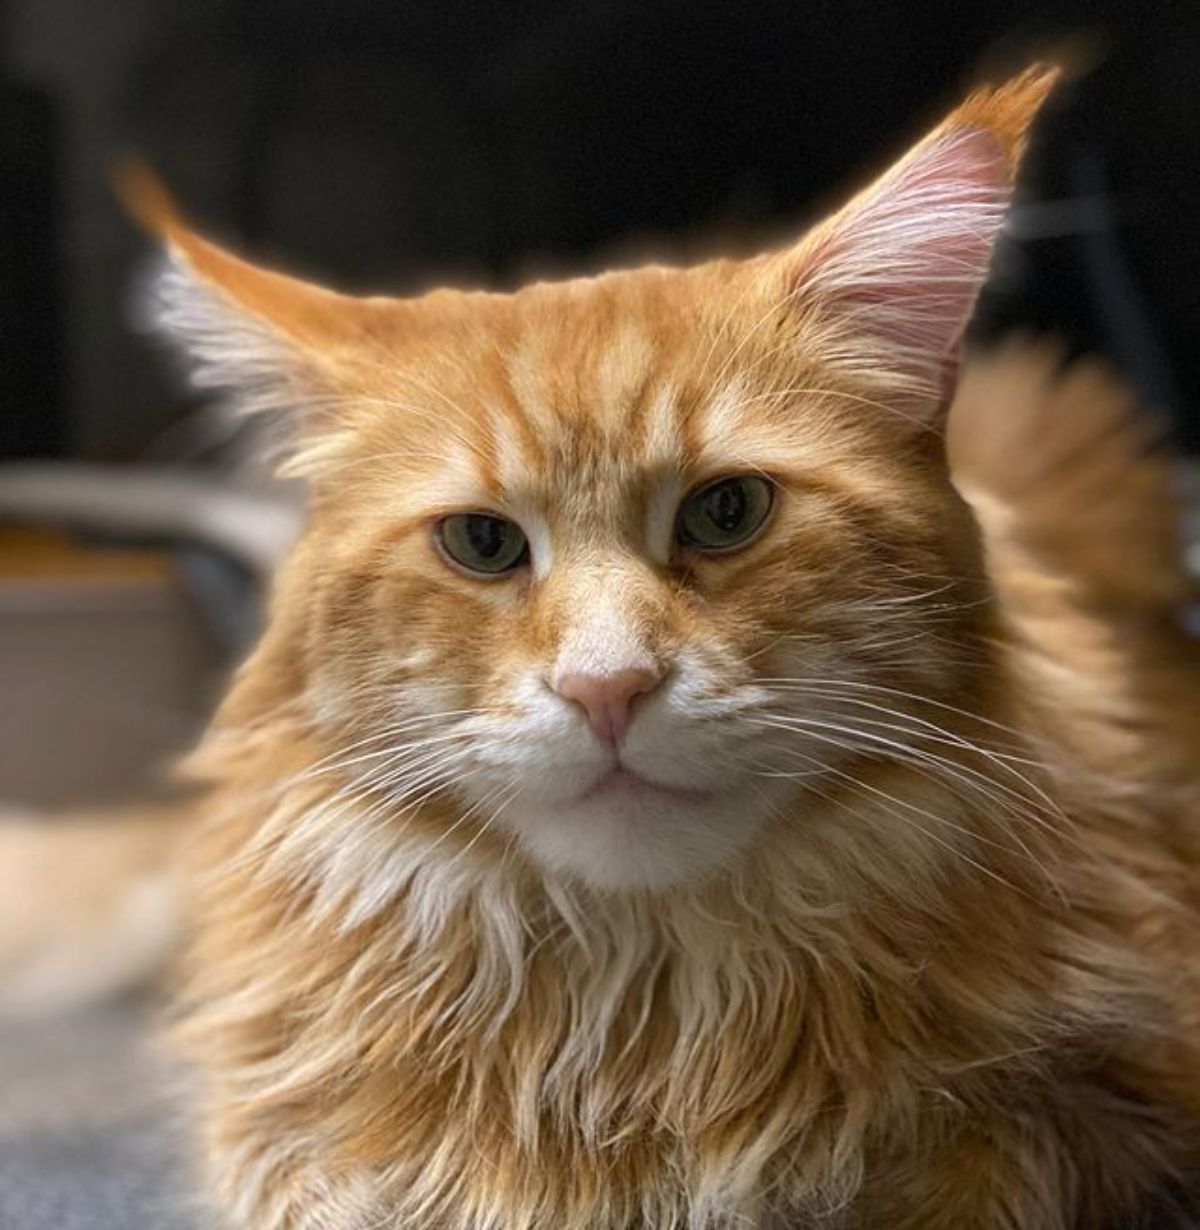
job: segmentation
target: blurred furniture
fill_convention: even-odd
[[[62,464],[0,466],[0,671],[6,703],[0,708],[0,801],[57,807],[135,797],[163,786],[166,766],[199,734],[230,664],[247,648],[257,630],[259,598],[265,579],[298,527],[298,510],[287,494],[179,471],[91,467]]]
[[[0,712],[0,799],[52,807],[133,798],[159,785],[159,768],[194,737],[208,709],[220,674],[221,653],[186,593],[171,554],[159,549],[87,545],[60,532],[0,528],[0,672],[6,700]]]

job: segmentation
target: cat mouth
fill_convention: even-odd
[[[612,800],[667,801],[696,803],[708,800],[711,792],[663,785],[652,781],[617,763],[578,798],[577,802]]]

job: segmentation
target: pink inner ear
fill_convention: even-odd
[[[983,128],[965,127],[934,135],[879,179],[823,227],[807,250],[794,280],[796,296],[846,318],[851,328],[887,362],[891,362],[916,394],[941,402],[946,371],[984,280],[1010,195],[1007,161],[999,143]]]

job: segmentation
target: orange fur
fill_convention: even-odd
[[[279,574],[269,625],[191,767],[212,789],[195,857],[195,922],[181,1035],[201,1074],[210,1181],[232,1225],[272,1230],[390,1226],[426,1230],[644,1230],[814,1226],[936,1230],[1100,1230],[1137,1215],[1196,1169],[1200,1127],[1194,747],[1165,653],[1198,678],[1159,616],[1177,594],[1175,562],[1147,542],[1160,531],[1162,477],[1133,455],[1132,411],[1109,379],[1015,350],[967,375],[951,455],[978,524],[955,489],[941,450],[939,388],[985,266],[1017,156],[1051,77],[1038,71],[970,99],[906,159],[793,249],[748,262],[628,272],[497,295],[439,292],[416,301],[348,300],[245,265],[192,235],[160,199],[144,207],[176,254],[167,314],[197,350],[207,378],[248,384],[255,407],[295,402],[292,468],[312,483],[310,528]],[[562,665],[653,663],[668,680],[632,723],[627,752],[661,802],[580,813],[598,750],[549,688]],[[730,556],[681,555],[671,538],[675,507],[693,486],[728,472],[767,473],[779,489],[773,522],[753,544]],[[431,541],[438,516],[482,507],[521,523],[533,562],[513,578],[485,583],[447,567]],[[1021,468],[1047,424],[1082,407],[1076,482]],[[1148,572],[1127,594],[1077,525],[1089,508]]]

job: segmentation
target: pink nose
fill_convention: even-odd
[[[571,674],[560,679],[554,688],[560,696],[580,706],[584,711],[593,730],[600,739],[615,746],[620,742],[628,726],[633,701],[639,695],[651,692],[661,680],[661,673],[646,669],[624,669],[609,675]]]

